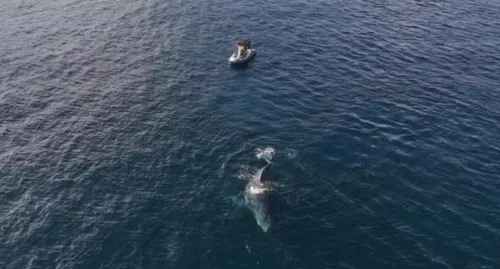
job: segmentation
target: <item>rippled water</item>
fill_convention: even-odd
[[[500,220],[500,127],[500,78],[500,4],[495,1],[308,1],[300,0],[265,2],[259,0],[248,3],[222,0],[202,1],[101,1],[61,0],[57,1],[3,1],[0,10],[0,268],[427,268],[500,268]],[[270,228],[264,233],[242,195],[249,180],[265,163],[256,156],[266,148],[275,150],[267,177],[274,190],[269,199]],[[258,54],[246,69],[233,69],[226,64],[236,39],[251,37]]]

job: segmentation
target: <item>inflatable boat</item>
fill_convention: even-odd
[[[247,62],[256,54],[256,50],[251,46],[251,41],[247,40],[241,40],[236,43],[236,48],[234,52],[230,57],[228,61],[232,64],[242,64]]]

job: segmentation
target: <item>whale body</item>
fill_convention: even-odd
[[[267,232],[271,225],[271,221],[270,217],[272,188],[266,184],[268,180],[266,173],[269,168],[271,163],[269,161],[268,164],[263,167],[256,172],[251,178],[246,186],[245,191],[245,200],[248,207],[252,212],[258,225],[261,227],[264,232]]]

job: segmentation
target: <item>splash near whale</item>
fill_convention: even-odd
[[[269,184],[266,174],[266,170],[270,168],[272,158],[275,152],[273,148],[269,147],[264,149],[257,149],[256,156],[259,159],[263,159],[267,162],[263,167],[257,170],[255,174],[251,176],[248,183],[245,188],[245,195],[244,195],[247,206],[252,212],[258,225],[261,227],[264,232],[268,231],[271,225],[270,212],[270,197],[272,190],[271,186]]]

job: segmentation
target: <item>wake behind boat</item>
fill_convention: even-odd
[[[229,63],[234,64],[242,64],[247,62],[256,54],[256,50],[251,46],[251,41],[249,40],[240,40],[236,43],[236,47],[235,50],[229,59]]]

